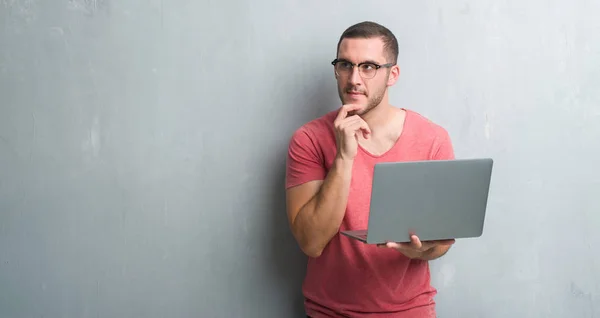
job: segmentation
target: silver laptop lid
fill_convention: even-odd
[[[478,237],[482,235],[489,191],[493,160],[489,158],[379,163],[374,168],[367,243],[379,243],[387,241],[408,242],[411,233],[415,234],[422,240],[432,240],[456,238]]]

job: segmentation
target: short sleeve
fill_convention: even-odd
[[[299,128],[293,135],[289,143],[286,166],[286,178],[285,185],[286,189],[311,181],[318,180],[324,180],[326,176],[326,170],[322,153],[318,148],[309,131],[304,128]]]
[[[454,151],[451,139],[447,131],[443,129],[438,140],[437,145],[437,150],[435,151],[432,160],[451,160],[455,159]]]

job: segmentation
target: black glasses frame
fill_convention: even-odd
[[[330,63],[335,67],[337,63],[342,62],[343,62],[351,64],[354,69],[355,66],[360,68],[362,65],[366,65],[366,64],[374,66],[377,72],[380,68],[395,66],[395,63],[378,64],[373,62],[363,62],[356,64],[351,62],[344,59],[340,59],[336,58]],[[359,75],[360,73],[362,78],[363,77],[360,71],[359,70]],[[372,77],[376,76],[376,71]],[[337,71],[336,69],[336,73],[337,75]]]

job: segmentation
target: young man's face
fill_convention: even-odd
[[[338,62],[334,68],[338,86],[338,93],[343,104],[358,104],[363,106],[353,114],[364,114],[375,107],[380,104],[387,91],[387,87],[393,84],[397,77],[399,71],[397,66],[376,68],[373,66],[386,64],[392,62],[387,60],[384,48],[384,42],[379,38],[371,38],[367,39],[359,38],[345,38],[340,44],[338,55]],[[359,67],[350,65],[352,63],[356,64],[365,63],[371,63]]]

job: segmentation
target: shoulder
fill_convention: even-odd
[[[290,146],[296,145],[299,146],[304,146],[315,147],[327,142],[330,137],[334,137],[333,132],[333,124],[338,111],[332,111],[323,115],[304,124],[295,130],[291,137]]]
[[[431,159],[454,159],[454,151],[450,135],[447,130],[439,124],[414,111],[407,110],[407,124],[409,128],[409,134],[411,137],[413,148],[426,158]]]
[[[404,109],[406,110],[406,115],[409,120],[411,130],[415,133],[420,137],[433,141],[434,140],[444,140],[449,139],[449,134],[446,128],[428,118],[416,111],[408,109]]]
[[[286,178],[286,189],[313,180],[323,180],[326,175],[327,163],[332,154],[335,149],[335,136],[333,133],[333,123],[336,113],[332,112],[304,124],[294,132],[289,143],[287,159]]]

